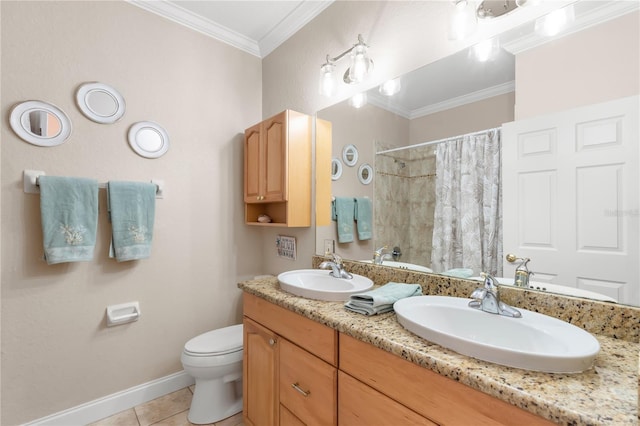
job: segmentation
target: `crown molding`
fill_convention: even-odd
[[[261,57],[264,58],[299,30],[312,20],[325,9],[332,4],[334,0],[321,0],[317,1],[308,1],[301,3],[288,15],[281,21],[266,35],[258,42]]]
[[[538,35],[532,30],[526,35],[504,43],[502,47],[506,50],[513,54],[517,54],[563,37],[575,33],[635,11],[640,9],[640,2],[636,1],[622,0],[604,3],[578,16],[570,28],[553,37],[543,36]],[[579,2],[573,5],[580,6]]]
[[[367,103],[393,113],[407,119],[411,119],[411,111],[398,105],[394,103],[392,97],[385,96],[377,92],[373,91],[369,91],[367,94]]]
[[[326,0],[310,1],[301,3],[288,15],[284,18],[266,35],[259,41],[254,40],[186,9],[173,2],[165,0],[125,0],[129,3],[170,20],[186,27],[223,42],[260,58],[264,58],[331,4],[335,0]]]

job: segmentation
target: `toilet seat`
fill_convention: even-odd
[[[207,332],[193,338],[186,343],[184,349],[184,353],[191,356],[202,357],[223,355],[232,353],[242,351],[243,347],[243,341],[242,324],[231,326]]]

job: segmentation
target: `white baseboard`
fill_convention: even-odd
[[[195,384],[194,379],[183,371],[176,373],[103,397],[57,413],[27,423],[23,426],[56,426],[85,425],[105,418],[170,393]]]

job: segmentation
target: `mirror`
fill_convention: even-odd
[[[341,161],[337,158],[335,156],[332,160],[331,165],[331,179],[334,181],[338,180],[341,177],[343,169]]]
[[[373,179],[373,170],[371,166],[367,163],[365,163],[360,166],[358,170],[358,178],[359,180],[363,185],[367,185],[371,183]]]
[[[342,155],[343,160],[346,165],[352,167],[357,163],[358,159],[358,151],[355,145],[351,144],[347,145],[343,148]]]
[[[435,201],[428,188],[435,185],[435,146],[426,146],[420,151],[410,152],[396,148],[497,127],[516,118],[515,99],[520,90],[529,95],[537,90],[533,73],[526,74],[527,79],[520,80],[521,69],[516,80],[514,55],[504,52],[507,66],[503,69],[491,63],[486,63],[480,68],[476,65],[464,64],[469,52],[461,52],[402,76],[402,91],[409,90],[415,94],[414,103],[409,109],[401,109],[393,99],[380,96],[375,88],[366,93],[370,103],[359,110],[350,109],[345,101],[318,112],[318,117],[332,122],[334,131],[333,141],[344,141],[346,136],[359,145],[361,160],[374,165],[373,193],[375,230],[373,242],[358,242],[337,246],[336,251],[344,257],[354,260],[370,260],[374,249],[384,245],[400,245],[405,249],[401,261],[431,267],[430,247],[419,247],[402,241],[418,234],[429,235],[432,231],[432,225],[420,228],[412,219],[417,208],[433,209]],[[477,89],[473,94],[484,93],[486,98],[469,96],[466,103],[464,89],[471,76],[483,75],[486,70],[488,83],[483,89]],[[411,76],[421,74],[431,89],[430,99],[422,105],[417,97],[418,91],[410,88]],[[335,225],[317,227],[316,232],[317,242],[332,239]],[[401,185],[384,188],[380,185],[381,179],[405,181],[422,179],[421,185]],[[555,69],[562,68],[561,58],[548,56],[551,63],[539,62],[540,68]],[[460,90],[447,97],[442,96],[443,90],[442,76]],[[333,184],[332,193],[341,193],[344,184],[342,180]],[[607,62],[614,71],[626,67],[624,63]],[[405,204],[393,201],[393,195],[408,197]],[[379,131],[378,135],[364,134],[368,126]],[[527,37],[530,33],[518,28],[519,37]],[[627,61],[637,64],[637,53]],[[540,87],[548,84],[548,80],[537,80]],[[555,102],[544,106],[554,112]],[[565,55],[568,67],[573,60],[571,56]],[[352,186],[349,195],[360,196]],[[419,162],[425,168],[413,167]],[[333,152],[341,148],[334,145]],[[536,272],[533,263],[530,270]],[[571,35],[575,40],[583,40]]]
[[[133,150],[139,155],[146,158],[157,158],[165,154],[169,148],[169,138],[167,133],[162,127],[155,123],[147,121],[135,123],[129,130],[128,135],[129,143]]]
[[[40,101],[26,101],[15,106],[10,113],[10,124],[12,129],[20,138],[29,143],[38,146],[49,147],[59,145],[65,142],[70,135],[72,129],[70,120],[64,111],[52,104]]]
[[[110,124],[119,120],[125,114],[125,104],[124,99],[119,92],[112,87],[106,84],[97,82],[83,83],[78,89],[76,93],[76,101],[80,110],[86,117],[95,122],[103,124]]]

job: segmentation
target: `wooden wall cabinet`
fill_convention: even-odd
[[[337,425],[337,331],[252,295],[245,293],[243,297],[244,323],[243,388],[243,415],[245,424],[252,426],[265,425]]]
[[[244,147],[244,186],[245,222],[250,225],[271,226],[304,227],[311,225],[311,172],[312,168],[311,151],[311,117],[291,110],[286,110],[245,130]],[[256,220],[260,214],[268,214],[272,219],[271,223],[261,223]]]

